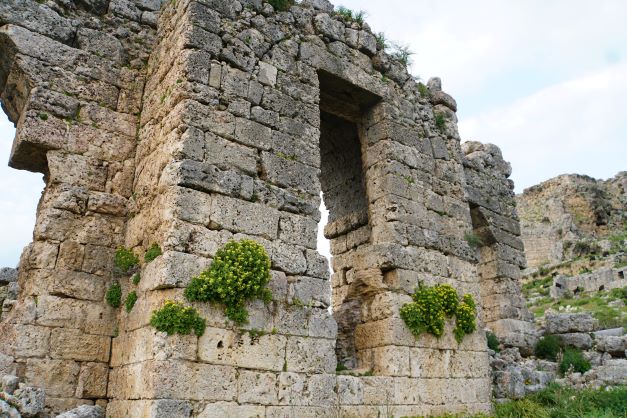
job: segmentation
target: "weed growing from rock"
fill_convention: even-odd
[[[157,243],[153,243],[151,247],[148,249],[144,255],[144,261],[147,263],[152,261],[162,254],[162,251],[160,247]]]
[[[237,242],[231,241],[218,250],[209,269],[192,279],[185,291],[186,298],[191,301],[214,302],[225,305],[225,315],[237,324],[247,323],[248,313],[244,305],[246,301],[258,298],[269,302],[273,296],[266,286],[270,278],[270,260],[263,246],[252,240],[242,240]]]
[[[136,291],[132,291],[128,293],[128,294],[125,301],[125,307],[126,311],[130,313],[134,306],[138,298]]]
[[[559,353],[561,349],[561,345],[559,340],[556,336],[548,335],[540,338],[536,344],[535,349],[535,353],[536,357],[547,360],[556,361]]]
[[[460,300],[454,288],[446,284],[429,287],[420,285],[412,296],[413,302],[404,305],[400,311],[401,317],[414,335],[418,336],[425,331],[439,338],[443,335],[445,321],[446,317],[456,317],[456,326],[454,333],[459,343],[465,334],[472,333],[476,327],[475,319],[476,315],[475,303],[471,295],[467,294]]]
[[[294,5],[294,1],[292,0],[268,0],[268,3],[273,7],[275,11],[287,11],[290,7]]]
[[[113,282],[109,288],[106,293],[106,300],[109,305],[114,308],[119,308],[121,304],[121,298],[122,292],[121,285],[117,282]]]
[[[563,354],[562,359],[559,364],[559,370],[562,375],[566,374],[570,369],[574,372],[580,373],[584,373],[589,370],[590,370],[591,366],[590,362],[585,359],[583,355],[582,351],[574,348],[566,348]]]
[[[118,247],[115,253],[114,263],[116,267],[124,273],[128,272],[139,264],[139,260],[137,256],[131,250],[121,246],[122,247]]]
[[[198,336],[202,336],[206,326],[205,320],[199,316],[198,312],[193,307],[186,307],[180,303],[172,301],[166,301],[164,305],[159,309],[153,312],[149,323],[159,331],[166,332],[168,335],[181,334],[185,335],[193,333]]]

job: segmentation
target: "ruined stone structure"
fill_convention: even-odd
[[[325,0],[306,0],[282,13],[259,0],[93,0],[63,1],[8,0],[0,3],[0,88],[3,108],[18,127],[10,163],[14,167],[43,173],[46,184],[38,209],[33,243],[23,252],[19,272],[20,295],[0,323],[0,373],[10,373],[45,389],[47,409],[57,413],[85,403],[106,406],[108,417],[201,417],[404,416],[490,409],[491,383],[483,324],[489,324],[516,344],[511,325],[527,321],[517,285],[518,271],[524,264],[510,183],[493,148],[462,153],[456,125],[456,104],[435,79],[420,87],[401,63],[385,53],[366,24],[344,21]],[[217,249],[229,240],[247,237],[259,241],[271,255],[273,303],[250,303],[250,334],[227,321],[220,306],[194,304],[209,324],[203,336],[167,336],[149,326],[150,314],[168,299],[184,301],[183,287],[210,263]],[[411,335],[398,313],[418,284],[448,283],[479,301],[478,330],[457,344],[448,323],[443,338]],[[107,306],[103,293],[114,280],[120,280],[125,295],[134,285],[113,268],[114,249],[122,244],[140,254],[157,242],[164,254],[142,266],[136,305],[130,313]],[[321,191],[331,215],[324,234],[331,240],[333,276],[315,246]],[[337,363],[365,372],[366,376],[336,375]],[[484,240],[477,249],[468,238],[473,232]],[[484,164],[486,151],[498,165]]]

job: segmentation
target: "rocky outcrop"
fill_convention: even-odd
[[[605,250],[599,242],[611,235],[624,230],[627,219],[627,172],[621,172],[609,180],[598,180],[582,175],[562,175],[527,189],[516,197],[526,255],[529,266],[535,267],[545,264],[557,263],[576,256],[588,254],[594,245],[598,245],[601,252]]]

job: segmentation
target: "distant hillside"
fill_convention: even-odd
[[[611,179],[604,181],[581,175],[562,175],[527,189],[516,197],[518,213],[521,223],[522,237],[529,267],[536,267],[547,264],[556,263],[589,253],[593,246],[600,246],[600,252],[613,250],[612,244],[627,232],[627,171],[623,171]]]

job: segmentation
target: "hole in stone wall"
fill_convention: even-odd
[[[360,136],[360,127],[367,112],[380,101],[380,97],[343,79],[324,71],[318,71],[320,87],[320,126],[321,182],[323,206],[328,210],[328,220],[324,228],[324,237],[330,241],[330,254],[332,258],[332,312],[338,324],[338,335],[336,343],[336,351],[338,364],[352,369],[357,365],[354,336],[356,326],[361,323],[361,296],[350,292],[355,275],[355,271],[350,258],[341,255],[363,245],[369,245],[370,233],[368,214],[368,206],[362,160],[362,146]]]
[[[13,267],[17,266],[22,249],[31,242],[35,222],[37,205],[44,185],[41,174],[13,169],[7,166],[15,133],[15,128],[4,113],[0,111],[0,197],[0,229],[3,233],[0,242],[0,267]]]

